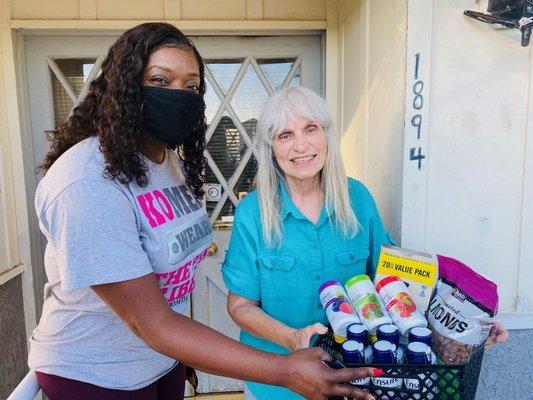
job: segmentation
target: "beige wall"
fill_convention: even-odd
[[[9,52],[12,50],[8,16],[4,7],[4,11],[0,10],[0,122],[0,275],[13,268],[19,261],[17,238],[17,228],[15,214],[15,203],[12,160],[11,153],[11,146],[9,124],[9,117],[13,117],[8,108],[7,98],[8,88],[10,84],[9,77],[5,72],[7,67],[9,67],[9,61],[13,59]]]
[[[392,2],[388,0],[340,0],[339,4],[338,21],[339,43],[339,114],[339,126],[343,133],[342,150],[348,174],[365,182],[373,194],[378,205],[385,224],[392,232],[395,239],[400,241],[402,176],[403,123],[404,117],[406,41],[407,27],[407,0],[400,0]]]
[[[49,19],[70,20],[82,19],[115,20],[137,19],[141,20],[154,19],[213,20],[326,20],[326,0],[158,0],[50,0],[46,1],[28,0],[17,0],[12,3],[11,18],[15,20],[25,20],[30,19],[45,20]]]

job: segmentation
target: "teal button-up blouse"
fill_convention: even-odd
[[[336,279],[343,283],[355,275],[366,273],[373,277],[382,245],[394,243],[384,227],[372,196],[361,182],[350,178],[348,183],[351,205],[360,224],[359,234],[352,238],[345,238],[336,226],[333,211],[328,214],[324,206],[316,224],[309,221],[292,202],[284,185],[280,184],[281,212],[284,239],[279,247],[268,248],[263,240],[259,204],[256,191],[252,192],[241,201],[236,209],[231,239],[222,269],[225,284],[230,291],[249,300],[259,301],[262,309],[272,317],[293,328],[302,328],[317,322],[327,325],[325,313],[320,302],[318,289],[323,282]],[[258,400],[271,399],[303,399],[294,393],[280,387],[248,382],[250,390]],[[269,341],[253,336],[242,329],[240,337],[241,342],[262,350],[286,355],[288,350]]]

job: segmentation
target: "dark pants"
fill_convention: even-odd
[[[183,364],[179,363],[173,369],[153,383],[143,388],[130,391],[124,390],[108,389],[91,384],[66,378],[40,372],[36,372],[38,382],[43,392],[49,400],[160,400],[182,400],[184,396],[185,378],[185,368]]]

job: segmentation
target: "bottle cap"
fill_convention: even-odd
[[[408,335],[408,341],[411,342],[421,342],[426,344],[431,347],[432,345],[432,339],[431,330],[427,328],[423,327],[415,327],[411,329],[410,328]]]
[[[345,283],[346,288],[347,287],[349,287],[358,282],[363,281],[371,281],[369,276],[364,274],[363,274],[352,277]]]
[[[397,361],[396,351],[396,347],[393,343],[383,340],[378,340],[373,346],[373,362],[377,363],[390,364],[395,364]]]
[[[343,361],[347,364],[364,364],[364,347],[362,343],[354,340],[348,340],[343,342],[341,346]]]
[[[325,288],[330,286],[337,285],[342,286],[340,282],[335,280],[331,280],[323,283],[319,288],[319,293],[323,291]]]
[[[399,346],[399,340],[400,336],[399,332],[398,327],[392,324],[383,324],[385,325],[380,325],[377,329],[377,339],[380,340],[386,340],[393,343],[397,346]]]
[[[393,282],[401,281],[401,279],[399,277],[395,276],[387,276],[379,281],[376,285],[376,289],[378,293],[379,293],[382,288],[386,285]]]
[[[342,336],[340,336],[333,334],[334,341],[337,343],[341,344],[347,340],[347,338]]]
[[[360,342],[365,346],[369,345],[368,344],[368,332],[365,326],[361,324],[354,323],[354,324],[349,325],[347,329],[347,338],[350,340],[356,340]]]

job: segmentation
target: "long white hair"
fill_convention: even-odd
[[[323,99],[317,94],[311,90],[303,87],[288,87],[280,90],[273,94],[267,102],[257,126],[256,137],[256,142],[258,154],[258,169],[256,179],[256,184],[259,200],[264,240],[268,247],[274,247],[280,244],[283,235],[280,212],[280,203],[279,182],[285,182],[284,174],[278,165],[273,154],[273,142],[275,137],[285,129],[289,120],[294,119],[295,114],[312,121],[318,121],[325,132],[327,144],[326,158],[320,181],[325,200],[325,206],[328,211],[333,211],[335,215],[335,222],[345,237],[353,237],[358,233],[359,224],[350,204],[346,172],[343,165],[339,148],[340,142],[340,137],[334,130],[332,118]]]

